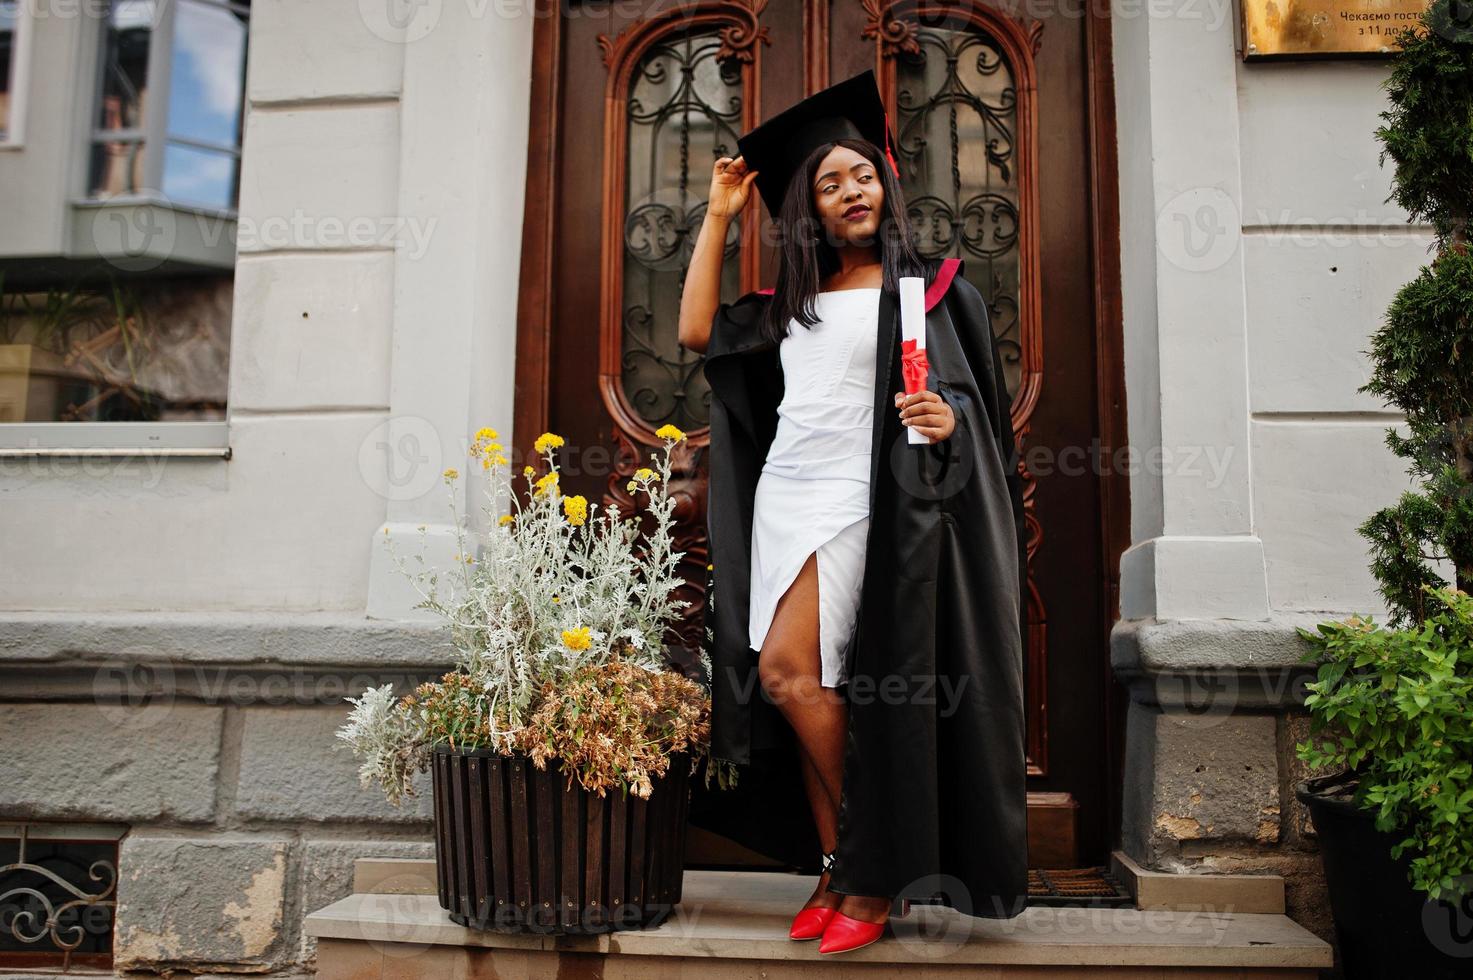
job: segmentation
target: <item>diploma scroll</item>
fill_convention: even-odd
[[[905,391],[908,395],[925,390],[929,366],[926,355],[925,320],[925,280],[920,277],[901,277],[899,281],[899,297],[901,328],[901,364]],[[929,444],[931,440],[913,427],[907,427],[908,444]]]

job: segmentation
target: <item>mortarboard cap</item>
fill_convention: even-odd
[[[888,120],[872,68],[810,96],[761,124],[737,140],[739,152],[749,170],[759,171],[754,183],[771,216],[778,214],[790,178],[810,152],[823,143],[845,138],[863,138],[881,148],[898,179],[899,169],[891,152]]]

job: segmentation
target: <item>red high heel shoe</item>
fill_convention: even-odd
[[[790,927],[789,938],[793,940],[809,940],[818,939],[824,935],[826,928],[837,913],[837,908],[815,907],[800,910],[794,918]]]
[[[829,923],[837,912],[837,908],[823,907],[814,907],[801,909],[795,916],[790,927],[789,938],[793,940],[810,940],[820,938]],[[831,871],[835,857],[833,851],[822,855],[822,872]]]
[[[884,932],[888,919],[877,922],[862,920],[837,912],[824,930],[819,948],[820,955],[851,951],[875,943]],[[909,900],[902,898],[899,902],[899,918],[909,913]]]

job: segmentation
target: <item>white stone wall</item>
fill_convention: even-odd
[[[518,268],[528,123],[532,18],[520,5],[473,4],[410,5],[411,20],[395,27],[382,18],[397,5],[363,5],[347,0],[263,0],[252,7],[229,395],[230,459],[90,461],[43,459],[7,463],[0,475],[0,609],[334,611],[400,618],[413,602],[396,570],[381,560],[386,527],[404,551],[417,550],[421,523],[442,543],[450,538],[442,469],[464,466],[464,449],[474,428],[489,423],[510,434]],[[66,120],[79,96],[60,80],[32,86],[31,139],[49,140],[48,120]],[[54,19],[37,23],[34,69],[45,73],[53,49],[81,48],[76,24]],[[17,173],[46,195],[51,185],[19,170],[20,156],[0,155],[5,181]]]
[[[1117,0],[1114,49],[1119,125],[1126,364],[1130,443],[1138,451],[1163,447],[1161,464],[1144,457],[1132,476],[1132,544],[1122,560],[1122,617],[1265,619],[1305,610],[1384,612],[1355,526],[1410,485],[1400,462],[1383,446],[1384,430],[1401,417],[1355,389],[1369,377],[1369,361],[1362,353],[1394,293],[1426,260],[1430,234],[1386,202],[1393,170],[1378,166],[1377,114],[1384,106],[1385,62],[1243,63],[1234,6],[1224,3],[1131,4]]]

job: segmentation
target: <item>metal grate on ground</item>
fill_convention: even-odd
[[[1054,906],[1093,906],[1116,907],[1133,905],[1133,900],[1121,882],[1105,867],[1088,867],[1075,869],[1028,869],[1028,901],[1029,905]]]

